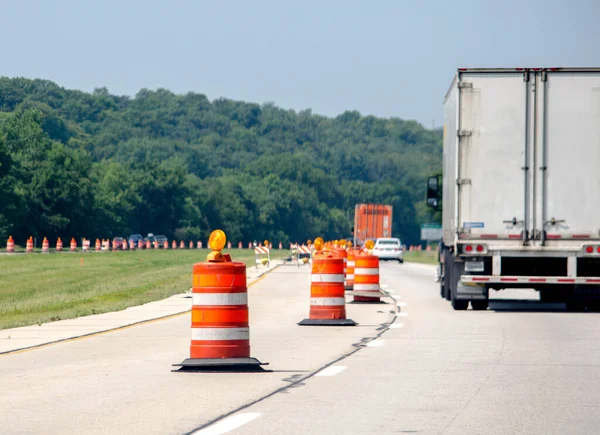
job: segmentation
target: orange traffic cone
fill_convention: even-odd
[[[163,244],[163,249],[168,249],[169,247],[168,241],[166,239]]]
[[[198,370],[220,366],[241,369],[256,369],[265,364],[250,356],[249,314],[247,293],[246,264],[241,262],[232,262],[229,256],[219,253],[225,244],[224,240],[219,250],[209,254],[209,261],[194,264],[193,271],[191,326],[192,334],[189,358],[174,366],[180,366],[182,370]]]
[[[8,253],[14,253],[14,240],[11,235],[8,237],[6,251]]]
[[[252,244],[250,241],[248,244],[248,249],[252,249]]]
[[[60,237],[57,239],[56,246],[56,252],[62,252],[63,248],[63,243]]]
[[[151,244],[150,240],[147,240],[145,244],[145,249],[151,249]]]
[[[193,241],[190,241],[189,244],[189,249],[193,249],[194,243],[193,245]]]
[[[379,277],[379,257],[365,254],[355,256],[354,283],[352,295],[354,295],[354,302],[371,303],[380,303],[380,297],[386,297],[380,290]]]
[[[76,251],[77,247],[77,246],[76,242],[74,238],[72,238],[70,244],[70,251]]]
[[[243,246],[241,240],[238,244],[238,249],[242,249]]]
[[[139,240],[138,243],[138,249],[142,250],[143,248],[144,250],[144,245],[145,247],[143,240]]]
[[[101,243],[99,239],[96,239],[95,244],[95,251],[97,252],[101,250]]]
[[[42,244],[42,253],[48,254],[49,252],[49,243],[46,237],[44,237]]]
[[[185,249],[185,244],[183,240],[180,242],[180,249]]]
[[[355,257],[359,254],[359,250],[352,248],[347,251],[346,279],[345,284],[345,288],[350,291],[353,290],[354,286],[355,261]]]
[[[309,318],[301,321],[297,325],[306,326],[352,326],[357,325],[355,321],[346,318],[344,286],[344,262],[343,258],[339,257],[339,253],[323,251],[314,255],[311,274],[311,292]]]
[[[26,247],[26,252],[28,253],[32,253],[33,251],[33,238],[31,237],[27,240]]]
[[[177,244],[175,240],[173,240],[172,243],[172,249],[177,249]]]

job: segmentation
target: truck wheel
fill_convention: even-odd
[[[472,300],[471,302],[471,306],[473,310],[482,311],[487,309],[489,305],[489,300]]]
[[[451,303],[454,310],[467,310],[469,302],[468,300],[460,300],[452,299]]]
[[[566,302],[566,307],[567,311],[574,312],[581,312],[585,311],[585,303],[584,303],[580,301],[571,299]]]

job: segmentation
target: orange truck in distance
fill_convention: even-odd
[[[393,208],[391,205],[377,204],[357,204],[355,207],[354,226],[353,230],[354,234],[354,246],[362,246],[368,240],[372,238],[374,242],[377,238],[387,238],[392,237],[392,224]]]

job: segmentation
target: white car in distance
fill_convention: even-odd
[[[403,264],[403,248],[401,242],[398,238],[378,238],[376,241],[372,251],[372,254],[376,256],[381,260],[396,260]]]

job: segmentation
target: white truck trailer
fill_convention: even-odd
[[[596,310],[600,307],[600,68],[546,68],[478,69],[459,69],[445,97],[444,112],[443,176],[428,179],[428,205],[442,210],[443,236],[440,246],[440,270],[441,296],[447,298],[455,310],[466,310],[470,302],[473,310],[487,309],[489,289],[532,288],[539,291],[542,301],[565,302],[569,311]]]

